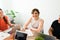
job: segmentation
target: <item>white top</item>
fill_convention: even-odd
[[[34,28],[38,28],[39,24],[39,20],[41,19],[35,20],[33,17],[31,21],[31,26]]]
[[[40,18],[37,20],[36,20],[33,18],[32,17],[31,24],[31,28],[36,28],[36,30],[39,26]],[[43,33],[43,29],[39,32],[42,33]]]

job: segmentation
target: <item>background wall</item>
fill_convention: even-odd
[[[0,8],[2,8],[2,1],[0,0]]]
[[[33,8],[38,8],[40,11],[40,18],[44,19],[44,33],[47,34],[48,34],[48,30],[50,27],[50,26],[55,19],[58,19],[58,15],[60,15],[60,0],[13,0],[3,1],[5,0],[1,1],[3,2],[3,7],[4,11],[6,9],[12,9],[19,12],[19,13],[16,14],[15,22],[22,25],[31,17],[31,12]]]

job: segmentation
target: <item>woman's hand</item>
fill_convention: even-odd
[[[20,24],[16,24],[17,30],[21,30]]]
[[[27,29],[24,28],[20,31],[25,31]]]
[[[20,24],[14,24],[12,25],[15,29],[20,30]]]
[[[33,32],[35,32],[39,33],[40,31],[37,29],[33,28],[29,29]]]
[[[10,26],[14,27],[16,24],[10,24]]]
[[[33,29],[29,29],[32,31],[33,31]]]
[[[35,29],[33,28],[29,29],[33,32],[35,32]]]

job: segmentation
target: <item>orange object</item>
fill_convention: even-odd
[[[3,31],[7,29],[8,29],[8,25],[4,20],[2,17],[0,20],[0,30]],[[5,18],[8,22],[8,17],[6,16],[5,17]]]

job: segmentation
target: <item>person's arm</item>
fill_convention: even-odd
[[[53,36],[52,31],[54,30],[52,29],[54,28],[50,27],[49,31],[48,31],[50,36]]]
[[[49,31],[48,31],[50,36],[53,36],[56,40],[57,38],[55,36],[54,37],[52,33],[53,29],[54,28],[50,27]]]
[[[4,17],[8,20],[7,21],[9,26],[14,26],[14,24],[12,24],[7,16]]]
[[[32,17],[24,24],[23,29],[25,30],[31,21]]]
[[[18,30],[20,30],[20,24],[12,24],[7,16],[7,21],[9,26],[13,28],[16,28]],[[15,26],[16,26],[17,27],[15,27]]]
[[[44,21],[42,20],[40,20],[39,25],[37,29],[33,28],[32,27],[31,31],[38,32],[39,33],[43,28]]]
[[[12,24],[8,19],[8,25],[12,27],[16,24]]]

